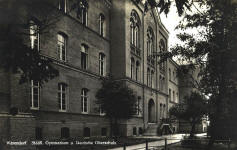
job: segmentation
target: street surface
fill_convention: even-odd
[[[167,143],[168,145],[171,144],[177,143],[181,141],[181,139],[187,134],[175,134],[171,135],[157,136],[145,136],[135,137],[138,138],[153,138],[157,139],[157,141],[149,142],[148,145],[149,149],[152,150],[154,149],[151,147],[164,146],[165,144],[165,138],[167,138]],[[127,146],[126,145],[126,150],[145,150],[146,144],[144,143],[135,145]],[[118,148],[107,149],[110,150],[123,150],[123,147],[116,147]],[[206,133],[201,133],[203,134],[198,134],[195,136],[206,136]]]

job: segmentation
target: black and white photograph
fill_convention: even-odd
[[[0,150],[237,150],[237,0],[0,0]]]

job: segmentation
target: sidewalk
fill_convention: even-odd
[[[172,135],[156,136],[145,136],[135,137],[138,138],[152,138],[157,139],[157,141],[149,142],[148,145],[149,147],[158,146],[163,146],[165,145],[165,141],[164,139],[166,138],[170,140],[167,140],[167,144],[171,144],[180,142],[183,136],[187,134],[172,134]],[[146,146],[146,143],[142,143],[142,144],[133,145],[129,146],[126,146],[126,150],[144,150]],[[110,150],[123,150],[123,147],[116,147],[118,148],[107,149]],[[201,134],[197,134],[197,136],[205,136],[206,134],[207,133],[203,133]]]

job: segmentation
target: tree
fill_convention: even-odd
[[[160,1],[154,0],[144,0],[146,1],[140,0],[131,0],[137,3],[139,3],[143,2],[144,4],[144,10],[146,13],[149,9],[158,8],[161,14],[163,11],[165,14],[169,14],[168,13],[170,9],[170,5],[171,7],[172,2],[175,3],[176,8],[179,15],[180,16],[184,13],[185,9],[191,9],[189,8],[193,5],[194,1],[192,0],[177,0],[173,1],[167,0],[158,0]]]
[[[107,118],[109,118],[111,127],[111,137],[114,133],[116,137],[118,134],[118,121],[121,119],[127,119],[131,118],[134,114],[134,112],[139,111],[136,104],[137,100],[133,91],[133,90],[128,87],[124,82],[112,79],[114,78],[110,76],[105,78],[102,81],[102,87],[98,90],[96,94],[97,102],[100,106],[101,108],[104,112]]]
[[[50,80],[55,77],[59,75],[58,70],[54,67],[52,59],[44,56],[39,52],[41,50],[36,46],[31,45],[36,43],[30,43],[30,38],[35,37],[39,34],[41,35],[47,32],[50,28],[56,22],[60,15],[52,15],[53,8],[50,7],[46,1],[33,0],[31,1],[24,0],[20,1],[12,0],[2,0],[0,3],[0,13],[1,17],[0,28],[0,68],[5,70],[5,71],[20,75],[19,83],[23,83],[27,82],[31,80],[37,81],[41,84]],[[35,16],[39,17],[36,22]],[[31,19],[35,19],[34,22],[29,20]],[[42,13],[42,8],[45,10]]]
[[[178,44],[170,50],[169,56],[180,56],[183,61],[192,64],[198,64],[201,68],[201,92],[205,93],[205,95],[209,96],[209,106],[210,130],[211,138],[210,143],[217,139],[235,138],[237,137],[236,128],[237,126],[236,121],[233,120],[235,111],[232,105],[236,106],[236,102],[233,98],[237,90],[237,51],[237,35],[237,4],[230,0],[207,0],[197,4],[201,6],[205,6],[204,10],[200,10],[191,14],[187,14],[178,27],[183,32],[177,35],[179,39],[184,43],[182,44]],[[194,29],[199,32],[195,35],[191,32],[184,32],[188,29]]]
[[[31,80],[37,81],[41,84],[50,80],[58,76],[59,74],[58,70],[54,67],[52,59],[44,55],[40,52],[42,48],[35,47],[33,43],[38,41],[30,42],[30,37],[35,37],[39,34],[41,36],[45,34],[49,33],[50,29],[54,28],[56,24],[61,18],[63,13],[58,12],[55,6],[57,5],[57,1],[39,0],[0,0],[0,18],[1,16],[0,25],[0,68],[5,70],[5,71],[20,75],[19,83],[23,83],[27,82]],[[81,4],[88,6],[87,1],[85,0],[77,0],[76,2],[71,4],[71,7],[68,13],[75,10],[78,14],[83,9]],[[30,29],[33,30],[30,33]]]
[[[193,92],[189,95],[191,96],[187,96],[184,98],[184,102],[182,103],[177,104],[170,108],[170,115],[180,120],[184,120],[189,122],[191,126],[190,134],[190,138],[194,138],[195,131],[196,127],[197,124],[201,122],[204,116],[207,112],[207,102],[203,96],[196,92]]]

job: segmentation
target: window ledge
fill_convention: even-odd
[[[81,112],[81,114],[85,114],[86,115],[90,113],[86,112]]]
[[[68,112],[65,110],[59,110],[59,112]]]
[[[37,107],[30,107],[31,110],[39,110],[39,107],[35,108]]]

